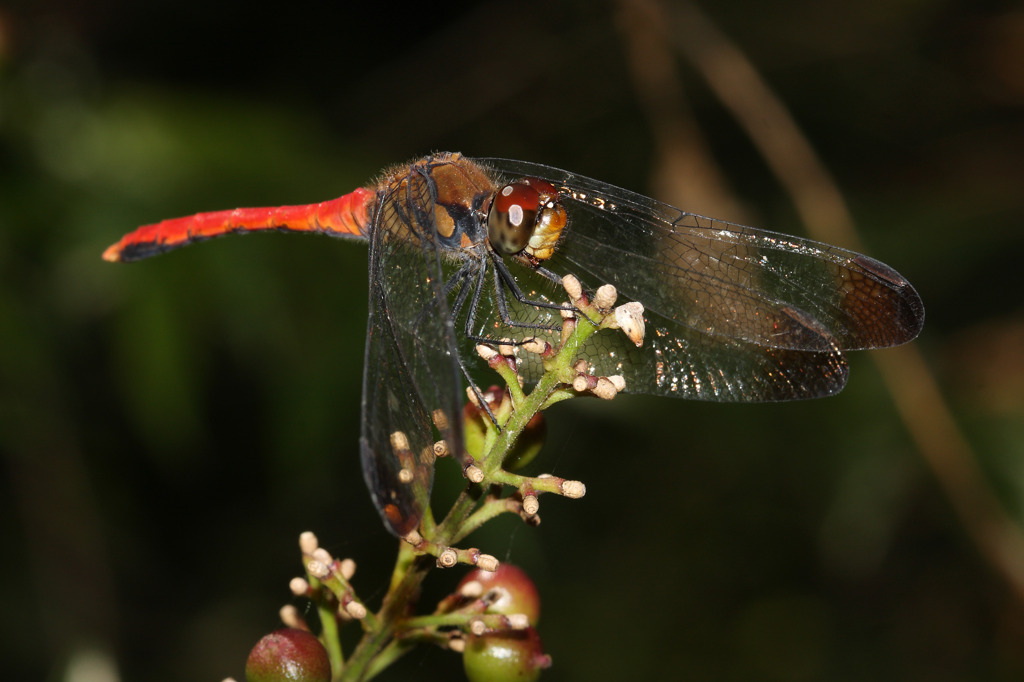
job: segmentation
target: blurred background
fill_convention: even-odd
[[[473,544],[529,570],[544,597],[540,632],[555,664],[544,679],[883,680],[1008,680],[1024,678],[1024,317],[1021,255],[1024,250],[1024,14],[1015,3],[950,1],[826,3],[724,0],[700,9],[686,2],[469,2],[343,5],[39,0],[0,8],[0,489],[2,652],[5,679],[89,682],[241,679],[248,649],[277,622],[289,579],[300,572],[297,534],[312,529],[331,553],[357,560],[356,589],[373,605],[385,591],[395,550],[364,490],[356,452],[367,297],[364,245],[274,234],[215,241],[130,267],[103,263],[102,249],[139,225],[200,210],[324,201],[371,181],[382,168],[436,150],[519,158],[578,171],[706,214],[867,250],[911,279],[928,308],[924,333],[911,350],[852,353],[850,386],[838,397],[798,405],[706,405],[635,396],[559,405],[548,413],[550,434],[538,467],[588,484],[580,502],[545,498],[538,530],[507,519],[472,538]],[[456,655],[423,647],[381,679],[452,679],[462,667]],[[461,570],[431,575],[423,603],[428,606],[461,578]],[[438,486],[458,486],[457,473],[445,469]]]

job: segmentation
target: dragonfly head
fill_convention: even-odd
[[[566,211],[559,201],[558,191],[550,182],[536,178],[525,178],[505,185],[497,192],[490,206],[487,219],[489,240],[493,248],[501,254],[514,255],[524,252],[537,261],[547,260],[554,254],[555,248],[567,221]]]

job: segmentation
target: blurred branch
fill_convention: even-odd
[[[651,36],[657,29],[652,29],[661,18],[656,16],[658,9],[648,0],[633,2],[623,0],[618,22],[628,40],[627,51],[632,80],[656,140],[656,157],[652,193],[678,206],[714,207],[716,215],[730,221],[742,223],[749,222],[744,209],[712,155],[689,110],[675,66],[675,52],[663,35]]]
[[[696,127],[682,103],[681,87],[671,65],[673,48],[685,56],[748,135],[792,199],[811,237],[862,251],[852,217],[837,185],[789,113],[745,56],[692,2],[675,2],[669,15],[657,0],[621,0],[620,22],[626,37],[633,78],[645,106],[663,159],[689,157],[686,176],[671,181],[698,187],[718,184],[704,190],[706,199],[728,192],[719,179],[721,174],[700,143],[680,137],[696,137]],[[872,354],[908,431],[979,550],[1008,581],[1019,599],[1024,603],[1024,536],[1000,504],[978,465],[970,445],[960,431],[924,359],[913,344],[897,349]],[[727,209],[736,203],[730,200],[723,204]]]

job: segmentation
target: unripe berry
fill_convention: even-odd
[[[541,670],[551,666],[551,658],[544,654],[539,636],[532,627],[525,630],[499,632],[480,636],[469,636],[463,655],[464,668],[469,682],[533,682],[539,678]]]

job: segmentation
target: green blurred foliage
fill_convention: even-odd
[[[203,210],[320,201],[367,183],[383,167],[437,149],[537,160],[644,191],[658,151],[629,77],[615,15],[624,5],[470,2],[420,8],[216,5],[188,2],[78,4],[54,0],[0,13],[0,521],[7,558],[1,565],[5,678],[81,680],[68,672],[116,664],[122,679],[154,681],[240,676],[249,647],[275,624],[289,577],[299,572],[296,535],[311,528],[331,552],[359,562],[355,585],[372,604],[385,590],[394,549],[363,489],[357,454],[366,293],[364,246],[273,234],[217,241],[129,267],[101,262],[103,248],[137,225]],[[477,546],[527,568],[543,593],[543,640],[555,663],[544,679],[903,680],[1010,680],[1024,676],[1024,608],[977,550],[915,451],[868,357],[856,354],[848,389],[836,399],[777,406],[698,405],[639,397],[556,406],[545,451],[534,466],[588,483],[583,501],[544,500],[540,529],[504,519],[471,538]],[[1024,14],[1000,3],[869,1],[853,4],[728,0],[707,8],[782,97],[843,187],[871,252],[909,276],[925,299],[929,319],[919,342],[1008,510],[1020,519],[1024,488],[1024,334],[1020,257],[1024,244]],[[703,135],[760,226],[798,231],[788,199],[698,77],[679,63],[688,98]],[[450,679],[461,666],[449,653],[424,649],[409,656],[388,679]],[[462,573],[435,576],[425,602],[451,588]],[[437,488],[448,493],[461,485],[453,467],[442,467]]]

